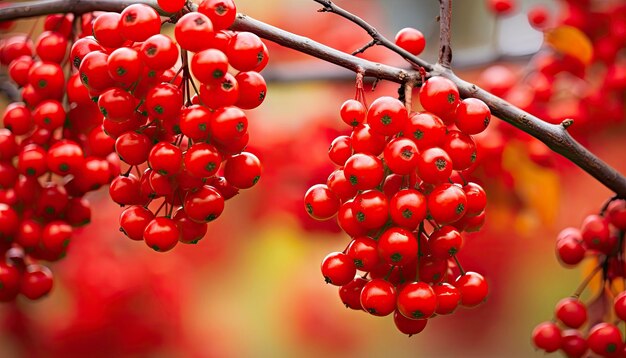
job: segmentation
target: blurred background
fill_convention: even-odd
[[[342,250],[350,241],[334,222],[315,222],[305,213],[301,199],[309,186],[324,182],[334,168],[326,154],[333,137],[350,132],[339,116],[340,104],[354,96],[354,74],[267,42],[271,61],[263,74],[269,83],[268,95],[262,107],[250,112],[250,150],[263,160],[265,172],[257,186],[229,200],[221,218],[210,224],[207,236],[196,245],[180,245],[165,255],[148,249],[143,243],[129,241],[117,230],[120,208],[109,199],[106,189],[89,195],[94,209],[92,224],[78,231],[66,258],[52,266],[56,284],[50,296],[34,302],[22,298],[0,306],[0,357],[320,357],[358,356],[435,357],[519,357],[544,356],[532,348],[529,337],[535,324],[551,318],[556,301],[574,292],[586,268],[566,269],[559,264],[554,254],[555,235],[565,226],[578,226],[586,215],[598,210],[611,193],[587,174],[503,122],[494,119],[488,131],[478,138],[480,166],[473,179],[484,185],[489,198],[486,224],[480,233],[469,235],[459,257],[465,269],[483,273],[490,285],[489,301],[476,309],[458,309],[453,315],[432,319],[422,334],[409,338],[396,331],[391,317],[379,318],[344,308],[335,287],[325,284],[318,266],[327,253]],[[575,117],[574,133],[589,149],[621,172],[626,173],[623,91],[617,93],[618,108],[609,114],[593,112],[609,106],[606,96],[599,104],[584,100],[599,91],[608,66],[597,59],[580,74],[573,71],[553,77],[532,56],[543,49],[543,33],[530,27],[525,13],[538,2],[547,6],[555,24],[572,18],[571,4],[563,1],[517,1],[517,10],[497,20],[482,1],[454,1],[453,41],[454,63],[462,77],[498,92],[514,103],[553,122]],[[365,32],[335,15],[315,12],[320,7],[312,1],[264,0],[237,0],[238,10],[255,18],[351,53],[370,40]],[[426,60],[436,61],[438,33],[438,2],[433,0],[341,1],[336,2],[372,23],[382,34],[392,39],[398,30],[408,26],[420,29],[427,38]],[[403,59],[381,48],[371,48],[362,57],[406,68]],[[366,95],[369,103],[379,96],[398,94],[396,84],[382,82]],[[28,32],[34,22],[22,21],[9,31]],[[566,55],[547,51],[560,63]],[[545,75],[549,85],[537,78],[533,74]]]

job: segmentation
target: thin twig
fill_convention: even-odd
[[[440,6],[440,14],[439,18],[440,26],[440,33],[439,54],[438,63],[445,68],[449,68],[452,61],[451,36],[451,28],[452,6],[452,0],[439,0]]]
[[[373,39],[361,47],[351,53],[351,55],[355,56],[356,55],[364,52],[371,47],[372,47],[378,44],[378,41],[374,39]]]

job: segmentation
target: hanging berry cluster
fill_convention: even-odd
[[[83,195],[110,183],[110,196],[120,205],[131,205],[120,216],[121,230],[133,240],[143,240],[156,251],[170,251],[178,242],[195,243],[206,234],[208,222],[217,218],[224,208],[224,201],[257,183],[261,174],[261,164],[257,157],[244,151],[248,143],[248,120],[243,110],[259,107],[265,97],[266,83],[259,73],[268,62],[267,47],[252,33],[226,31],[237,15],[233,1],[204,0],[195,13],[183,8],[184,2],[163,1],[163,8],[175,14],[168,20],[175,23],[175,41],[161,33],[161,17],[153,8],[140,4],[130,5],[120,13],[87,14],[75,19],[72,15],[53,15],[46,18],[44,30],[34,45],[28,35],[17,35],[1,41],[0,61],[8,67],[10,78],[20,86],[24,103],[11,103],[2,117],[5,128],[0,131],[0,252],[7,259],[0,261],[0,301],[12,301],[20,293],[32,299],[42,297],[52,289],[52,273],[37,260],[56,261],[66,255],[74,227],[85,225],[90,221],[90,205]],[[158,198],[163,199],[155,213],[148,207]],[[121,175],[120,159],[130,166]],[[191,75],[200,82],[197,88]],[[188,52],[195,52],[189,62]]]
[[[583,357],[590,351],[602,357],[623,357],[626,351],[621,331],[616,325],[621,321],[626,321],[626,287],[623,280],[626,275],[626,261],[624,257],[624,235],[626,231],[626,201],[612,198],[598,215],[590,215],[586,217],[580,228],[566,228],[559,233],[556,243],[556,254],[562,265],[570,267],[577,265],[587,257],[598,263],[573,295],[558,302],[555,309],[555,319],[538,325],[531,335],[536,347],[547,352],[554,352],[560,349],[567,357]],[[592,301],[586,304],[579,299],[585,288],[601,272],[600,291]]]
[[[10,78],[21,88],[22,103],[11,103],[2,115],[4,128],[0,130],[0,251],[4,259],[0,261],[0,301],[12,301],[20,293],[31,299],[37,299],[48,293],[53,285],[53,275],[46,266],[39,264],[39,260],[56,261],[66,256],[74,229],[90,222],[91,212],[90,205],[83,195],[109,183],[119,172],[119,161],[113,150],[114,141],[106,135],[101,127],[102,117],[76,74],[64,74],[63,66],[68,67],[68,46],[73,37],[73,15],[51,15],[46,18],[43,32],[37,37],[34,47],[29,35],[16,35],[5,40],[1,47],[0,58],[2,64],[7,65]]]
[[[123,206],[130,205],[120,215],[120,230],[132,240],[143,241],[154,250],[162,252],[169,251],[179,243],[197,243],[207,233],[207,223],[218,218],[224,209],[224,201],[237,194],[238,190],[252,187],[261,177],[261,163],[255,155],[244,151],[249,141],[248,120],[243,110],[258,107],[265,97],[266,83],[258,72],[264,68],[268,59],[267,49],[261,40],[252,33],[226,31],[235,19],[236,9],[232,1],[204,0],[196,12],[188,12],[176,20],[174,31],[176,42],[168,36],[160,33],[161,19],[153,8],[140,4],[130,5],[120,13],[104,13],[93,21],[93,38],[80,39],[72,49],[72,60],[79,70],[81,82],[98,98],[98,105],[105,118],[103,126],[110,137],[115,139],[115,151],[123,162],[129,165],[129,169],[111,182],[109,193],[114,201]],[[148,207],[158,200],[162,203],[154,210]],[[169,10],[182,14],[182,2],[179,8]],[[188,52],[194,53],[189,61]],[[196,86],[194,78],[201,83]],[[236,74],[231,74],[229,65]]]
[[[355,99],[348,100],[341,106],[340,115],[345,123],[353,127],[351,136],[338,136],[330,146],[329,157],[339,168],[330,175],[326,184],[313,185],[304,196],[305,210],[316,220],[327,220],[337,216],[338,224],[352,239],[344,251],[330,253],[322,262],[321,269],[326,282],[340,287],[340,298],[347,307],[368,312],[376,316],[394,315],[395,326],[404,334],[417,334],[423,330],[429,318],[452,313],[458,306],[473,307],[484,301],[488,292],[487,283],[481,274],[463,271],[456,256],[463,244],[462,231],[478,231],[485,219],[486,194],[478,184],[465,182],[460,172],[469,172],[476,159],[475,143],[470,135],[482,132],[489,125],[490,111],[484,103],[475,99],[459,100],[458,90],[452,82],[442,77],[431,77],[423,85],[418,96],[425,111],[411,114],[400,100],[387,96],[378,98],[368,108],[361,87]],[[463,181],[463,185],[454,183],[454,178]]]

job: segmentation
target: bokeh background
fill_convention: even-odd
[[[339,118],[339,109],[344,100],[354,96],[354,74],[269,43],[271,61],[264,73],[270,86],[265,104],[250,113],[251,150],[263,160],[266,171],[257,186],[231,199],[220,219],[210,224],[207,236],[195,246],[178,245],[173,251],[163,254],[152,251],[142,243],[129,241],[116,229],[120,208],[110,201],[106,189],[92,194],[93,223],[77,233],[66,259],[54,264],[55,286],[51,295],[35,303],[20,297],[17,302],[0,305],[0,357],[351,357],[520,357],[543,356],[530,345],[530,334],[535,324],[551,318],[554,305],[561,298],[572,294],[586,270],[561,268],[554,254],[555,236],[562,227],[579,225],[585,215],[597,211],[611,193],[587,174],[536,143],[496,119],[480,143],[489,159],[476,179],[486,187],[489,198],[487,221],[481,233],[469,235],[459,256],[466,270],[480,271],[488,280],[491,292],[487,303],[473,310],[459,309],[454,315],[431,320],[424,332],[409,339],[396,331],[391,317],[379,318],[344,308],[335,287],[325,284],[318,267],[326,253],[343,250],[349,241],[333,221],[319,224],[307,217],[301,200],[309,185],[324,182],[334,167],[325,154],[334,136],[350,131]],[[543,35],[529,26],[524,12],[537,1],[519,1],[516,14],[498,20],[478,1],[455,1],[453,29],[454,63],[460,75],[472,81],[485,81],[484,69],[498,63],[521,77],[528,65],[530,56],[542,48]],[[335,15],[315,12],[320,7],[311,0],[237,0],[239,12],[349,52],[370,41],[366,33]],[[436,1],[386,0],[336,1],[366,19],[389,38],[405,26],[417,27],[427,36],[426,60],[436,60],[438,30]],[[591,115],[586,132],[578,137],[593,152],[626,174],[626,127],[622,116],[608,125]],[[399,66],[407,66],[398,56],[380,48],[371,48],[363,57]],[[397,85],[383,82],[366,95],[370,102],[380,95],[396,95]],[[562,2],[544,1],[558,18],[564,11]],[[11,30],[27,32],[34,23],[28,19]]]

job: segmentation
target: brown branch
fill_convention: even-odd
[[[377,43],[398,54],[410,63],[414,67],[422,67],[429,71],[432,69],[432,64],[429,63],[401,48],[391,41],[382,35],[372,26],[367,22],[361,18],[340,7],[331,1],[329,0],[313,0],[324,7],[318,11],[321,12],[328,12],[336,14],[354,23],[365,30]]]
[[[626,198],[626,179],[614,169],[591,153],[571,137],[564,126],[550,124],[481,89],[477,86],[460,79],[449,69],[440,64],[432,65],[402,50],[379,34],[376,30],[361,19],[337,7],[329,1],[314,0],[324,5],[325,9],[339,14],[367,30],[372,37],[379,40],[382,45],[400,54],[411,63],[421,66],[430,72],[431,76],[441,75],[450,79],[458,86],[462,98],[473,97],[483,100],[489,107],[494,115],[540,140],[554,151],[564,156],[590,174],[600,182],[616,193],[620,197]],[[351,70],[355,72],[363,70],[365,75],[400,83],[419,80],[419,72],[409,71],[367,61],[350,55],[311,40],[305,37],[299,36],[240,14],[231,28],[232,30],[249,31],[276,43]],[[0,21],[58,13],[73,12],[77,14],[99,10],[104,11],[120,11],[130,3],[143,3],[156,8],[156,0],[43,0],[17,3],[0,10]]]
[[[440,33],[439,54],[438,63],[444,67],[449,68],[452,61],[451,36],[451,28],[452,6],[452,0],[439,0],[440,6],[440,14],[439,18],[440,28]]]

